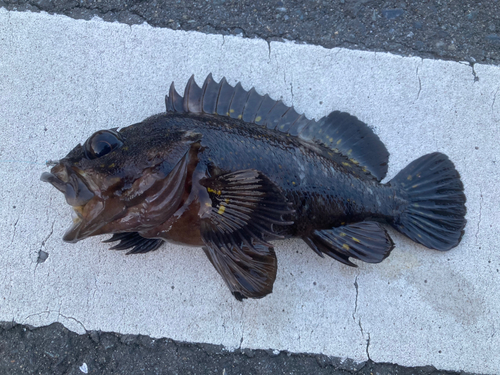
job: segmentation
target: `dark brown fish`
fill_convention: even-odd
[[[429,248],[446,251],[458,245],[463,234],[466,209],[462,181],[452,162],[440,152],[424,155],[410,164],[388,183],[380,183],[387,171],[388,153],[384,145],[366,124],[349,114],[336,111],[317,121],[308,119],[282,103],[260,95],[255,90],[245,91],[240,84],[232,87],[223,79],[217,84],[209,74],[201,89],[191,77],[182,98],[172,86],[166,100],[167,111],[125,128],[99,131],[91,136],[83,145],[79,145],[40,178],[62,191],[76,214],[74,223],[64,236],[64,241],[75,242],[94,235],[114,234],[107,242],[120,241],[113,249],[131,249],[128,254],[145,253],[156,249],[165,241],[201,247],[236,298],[259,298],[271,293],[277,270],[277,261],[271,240],[299,236],[320,256],[327,255],[347,265],[355,266],[349,258],[377,264],[387,257],[395,245],[380,223],[388,223],[411,239]]]

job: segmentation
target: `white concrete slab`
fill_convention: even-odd
[[[479,82],[475,82],[470,66],[457,63],[366,52],[252,40],[113,23],[78,21],[63,16],[0,11],[0,174],[2,179],[0,225],[4,245],[0,255],[0,320],[43,326],[58,320],[74,331],[98,330],[134,333],[235,347],[264,348],[315,353],[366,360],[368,353],[372,360],[411,366],[431,364],[442,369],[489,373],[500,373],[500,260],[499,243],[500,67],[475,65]],[[468,201],[468,222],[462,244],[446,254],[428,250],[391,231],[397,247],[384,263],[351,269],[329,259],[320,259],[300,241],[282,241],[277,248],[279,271],[273,294],[263,299],[238,303],[230,294],[201,250],[167,245],[160,251],[136,257],[110,251],[97,237],[71,246],[60,239],[71,218],[62,194],[38,180],[46,160],[61,157],[96,130],[131,124],[164,110],[164,95],[172,80],[181,88],[193,72],[200,83],[210,71],[217,80],[225,75],[231,84],[240,80],[245,88],[256,87],[258,91],[284,100],[309,116],[319,117],[334,109],[347,110],[373,126],[391,153],[389,178],[418,156],[437,150],[448,154],[462,174]],[[40,249],[50,254],[44,263],[36,263]]]

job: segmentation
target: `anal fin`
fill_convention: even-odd
[[[378,263],[385,259],[390,253],[394,247],[394,243],[385,229],[377,222],[366,221],[364,222],[356,223],[325,230],[316,230],[309,236],[304,238],[305,242],[319,255],[325,254],[344,264],[355,267],[357,266],[348,259],[353,258],[370,263]]]

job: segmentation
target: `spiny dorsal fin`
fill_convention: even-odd
[[[165,99],[167,112],[186,113],[199,113],[216,114],[242,120],[248,123],[252,123],[298,137],[303,140],[322,145],[335,152],[343,155],[366,172],[370,172],[379,181],[384,178],[387,172],[389,153],[376,134],[364,123],[354,116],[344,112],[335,111],[318,120],[309,120],[302,114],[297,113],[293,107],[288,107],[281,101],[272,100],[268,95],[262,96],[253,88],[247,92],[239,83],[234,87],[228,84],[225,77],[218,83],[213,80],[212,74],[209,74],[201,88],[196,84],[193,74],[187,83],[183,98],[176,92],[173,82]]]

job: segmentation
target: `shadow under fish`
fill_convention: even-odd
[[[234,88],[223,79],[218,83],[209,75],[200,89],[191,76],[182,98],[172,86],[166,100],[166,112],[125,128],[97,131],[83,145],[79,145],[40,178],[64,193],[75,214],[73,225],[63,237],[66,242],[75,242],[94,235],[114,234],[107,242],[119,242],[112,249],[129,250],[127,254],[144,253],[158,249],[164,241],[201,247],[236,298],[260,298],[272,292],[277,270],[277,260],[271,240],[300,237],[320,256],[327,255],[349,266],[355,266],[349,258],[371,263],[382,262],[390,253],[395,245],[381,223],[388,223],[414,241],[432,249],[447,250],[459,245],[465,225],[466,200],[459,174],[446,155],[439,153],[425,155],[412,162],[387,184],[379,183],[386,175],[389,154],[384,145],[368,126],[352,115],[336,111],[318,120],[309,120],[281,102],[259,94],[253,89],[246,92],[239,83]]]

